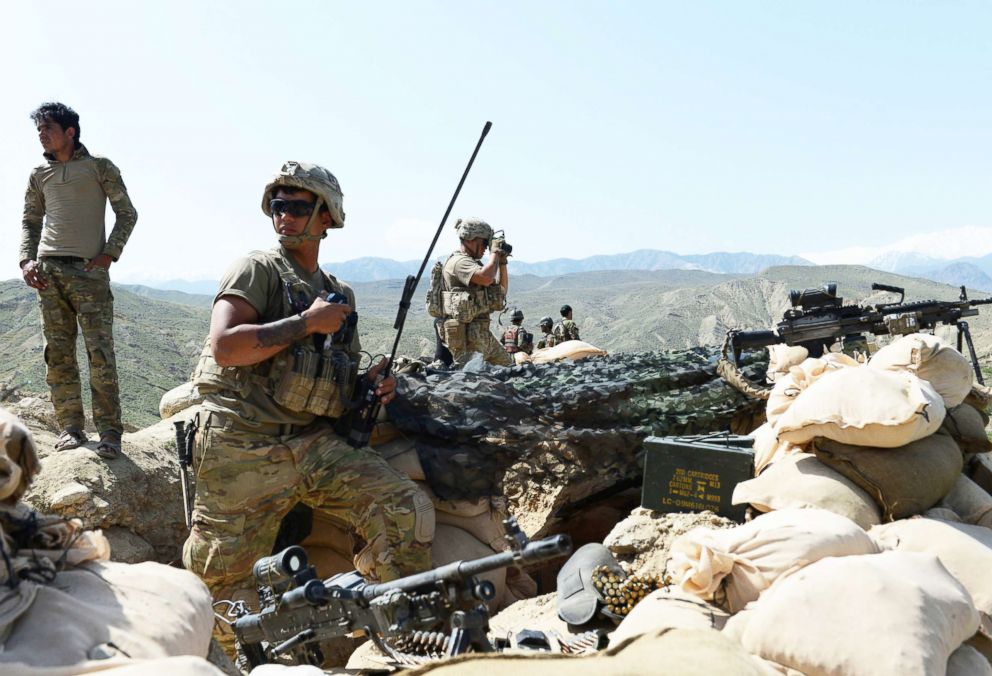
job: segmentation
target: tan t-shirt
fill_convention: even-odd
[[[266,262],[263,254],[257,252],[236,261],[223,276],[214,302],[224,296],[235,296],[249,303],[259,314],[258,324],[270,323],[286,317],[281,313],[285,305],[286,289],[276,267]],[[208,393],[204,399],[204,407],[209,410],[236,416],[249,428],[252,423],[306,425],[314,420],[315,415],[291,411],[279,405],[258,386],[252,386],[244,398],[227,391]],[[308,297],[297,301],[307,308],[320,290],[339,293],[348,298],[352,309],[356,312],[354,292],[349,286],[324,273],[319,269],[313,272],[305,271],[281,247],[277,250],[291,265],[297,276],[310,287]],[[357,331],[347,352],[357,360],[362,349]],[[324,336],[310,338],[323,341]]]
[[[445,290],[449,291],[456,287],[469,287],[474,274],[478,273],[483,267],[481,261],[461,251],[456,251],[446,261],[443,268],[443,281]]]

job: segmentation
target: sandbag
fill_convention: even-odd
[[[985,428],[987,421],[985,414],[967,404],[961,404],[952,408],[948,409],[941,429],[955,440],[963,453],[983,453],[992,450],[992,443],[989,439]]]
[[[787,441],[782,441],[777,438],[777,432],[771,423],[765,423],[749,434],[754,440],[752,448],[754,452],[754,475],[759,476],[763,470],[771,464],[788,456],[808,452],[808,445],[797,445]]]
[[[687,593],[675,587],[666,587],[654,591],[639,601],[625,617],[609,637],[610,644],[615,646],[635,636],[647,633],[656,633],[661,630],[674,628],[707,630],[712,629],[721,630],[729,616],[728,612],[710,604],[693,594]]]
[[[206,656],[214,621],[211,596],[205,585],[193,573],[152,562],[133,564],[102,562],[88,564],[59,573],[53,583],[41,585],[22,580],[21,585],[36,586],[33,602],[12,627],[0,656],[0,671],[5,671],[4,664],[23,663],[43,667],[73,665],[103,655],[125,655],[135,659],[154,659],[180,655]],[[57,641],[53,632],[53,627],[57,627]]]
[[[2,664],[3,673],[12,676],[77,676],[81,674],[97,674],[101,676],[226,676],[224,672],[203,658],[191,656],[180,656],[152,659],[132,659],[122,656],[117,656],[104,659],[92,659],[84,662],[62,667],[38,667],[27,664]],[[294,676],[304,676],[304,674],[294,674]],[[323,676],[321,671],[317,676]]]
[[[320,511],[314,511],[310,534],[299,544],[305,548],[310,564],[314,566],[322,579],[340,573],[355,570],[355,563],[353,557],[353,540],[345,523],[329,517]]]
[[[978,383],[973,383],[970,391],[966,397],[963,403],[967,403],[981,412],[988,423],[988,418],[987,412],[992,402],[992,388]]]
[[[820,358],[809,358],[790,368],[788,372],[777,378],[766,405],[766,416],[768,421],[774,423],[784,414],[800,394],[821,377],[826,374],[840,369],[861,366],[856,360],[842,353],[829,353]]]
[[[723,632],[738,641],[749,652],[809,675],[842,674],[849,676],[877,676],[881,674],[944,674],[950,654],[977,631],[980,617],[967,591],[932,554],[892,551],[878,554],[824,558],[776,582],[758,601],[728,620]]]
[[[992,494],[992,454],[976,454],[969,457],[967,475],[971,479],[980,487],[987,492]]]
[[[992,529],[992,496],[973,481],[963,474],[958,476],[950,492],[944,497],[939,506],[952,510],[964,523],[983,526]]]
[[[718,530],[696,528],[676,539],[672,544],[669,570],[675,583],[685,592],[715,603],[735,614],[771,586],[776,580],[824,557],[859,555],[877,553],[881,550],[862,528],[848,518],[823,509],[790,508],[762,515],[743,525],[732,529]]]
[[[992,614],[992,529],[960,523],[955,523],[926,518],[915,518],[902,520],[873,527],[868,533],[882,549],[928,553],[937,556],[946,569],[968,590],[977,609],[987,614]]]
[[[952,653],[948,661],[946,676],[992,676],[992,666],[978,650],[968,645],[963,645]]]
[[[817,459],[851,480],[870,495],[882,510],[883,519],[889,521],[917,515],[934,506],[950,492],[963,467],[963,461],[959,448],[952,438],[943,434],[935,434],[896,449],[856,446],[825,439],[815,439],[813,446]]]
[[[928,334],[912,334],[901,337],[877,351],[868,362],[869,368],[892,372],[909,372],[930,383],[943,399],[948,408],[960,405],[971,390],[974,374],[970,361],[956,349],[936,336]]]
[[[940,426],[945,416],[944,401],[930,384],[907,372],[893,372],[863,367],[831,370],[823,374],[801,393],[775,423],[780,438],[800,445],[818,437],[825,437],[842,443],[878,447],[896,448],[933,434]]]
[[[782,377],[789,373],[790,369],[806,360],[809,354],[808,349],[802,346],[791,346],[781,343],[768,346],[769,359],[766,378],[769,382],[774,384]]]
[[[496,553],[493,549],[484,544],[467,532],[454,526],[440,523],[436,525],[435,537],[432,547],[432,560],[434,568],[456,561],[465,561],[492,555]],[[490,611],[495,612],[500,606],[506,587],[506,568],[502,568],[477,575],[480,580],[486,580],[492,583],[496,590],[495,596],[489,603]]]
[[[768,676],[768,670],[760,665],[738,645],[716,630],[682,629],[667,629],[652,633],[642,634],[590,656],[571,657],[537,652],[468,654],[430,663],[405,672],[406,676],[515,676],[523,674],[539,674],[543,676],[634,676],[638,675],[719,676]]]
[[[165,393],[160,399],[159,410],[160,416],[162,420],[169,418],[191,407],[200,405],[203,401],[203,397],[200,393],[196,385],[191,381],[187,381]]]
[[[595,356],[607,356],[606,351],[580,340],[570,340],[546,349],[535,350],[531,357],[530,361],[536,364],[543,364],[568,359],[576,361]]]
[[[759,511],[763,512],[791,508],[818,508],[827,510],[848,518],[865,529],[881,522],[881,515],[878,507],[867,493],[845,477],[818,461],[814,455],[807,453],[798,453],[785,457],[772,464],[757,478],[740,483],[735,487],[732,498],[732,504],[749,504]]]

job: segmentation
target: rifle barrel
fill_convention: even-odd
[[[512,565],[522,565],[547,560],[570,553],[572,548],[571,541],[567,535],[560,534],[528,543],[522,550],[512,550],[470,561],[455,561],[435,569],[384,583],[368,585],[363,588],[361,593],[365,599],[371,600],[391,590],[412,591],[442,580],[458,580]]]

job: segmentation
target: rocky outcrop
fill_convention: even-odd
[[[174,428],[169,420],[123,436],[123,454],[114,460],[104,460],[95,454],[96,438],[80,448],[57,452],[53,450],[57,434],[57,426],[50,403],[40,398],[28,398],[9,405],[9,410],[31,427],[38,450],[42,468],[24,501],[37,511],[81,519],[85,528],[101,528],[111,543],[113,560],[128,562],[151,560],[167,563],[180,559],[180,547],[186,535],[175,450]]]

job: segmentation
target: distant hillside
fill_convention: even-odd
[[[728,328],[755,329],[771,328],[789,305],[789,290],[813,287],[833,281],[846,302],[880,302],[892,299],[891,294],[870,291],[872,281],[905,287],[907,300],[935,299],[954,300],[958,295],[958,287],[856,266],[775,266],[757,275],[726,275],[697,270],[595,271],[548,277],[515,274],[511,279],[508,309],[519,307],[525,314],[524,325],[537,334],[537,322],[544,314],[558,319],[561,303],[571,304],[583,339],[613,352],[680,348],[721,344]],[[127,424],[143,426],[156,419],[160,394],[188,379],[209,324],[208,297],[185,294],[141,295],[115,284],[115,331]],[[0,284],[0,380],[19,385],[24,393],[46,393],[40,324],[35,293],[18,280]],[[354,283],[363,348],[373,357],[392,349],[394,320],[403,282],[396,280]],[[413,298],[399,354],[430,357],[435,347],[431,319],[424,310],[425,279]],[[982,307],[980,316],[969,319],[978,352],[987,362],[992,351],[992,311]],[[508,316],[493,314],[493,329],[498,336],[507,325]],[[85,366],[85,356],[80,348],[79,359]]]
[[[919,275],[932,280],[956,286],[964,285],[968,291],[985,292],[992,292],[992,277],[977,266],[971,263],[958,262],[936,269],[930,270]]]
[[[157,300],[185,305],[208,308],[212,307],[213,301],[213,295],[188,293],[181,291],[159,289],[141,285],[130,285],[122,284],[117,286],[139,296]]]
[[[114,284],[115,308],[115,345],[126,424],[141,428],[158,420],[158,403],[162,394],[188,378],[207,332],[210,312],[205,308],[141,297]],[[0,326],[5,327],[0,336],[0,380],[17,386],[26,394],[47,392],[43,354],[43,341],[36,292],[28,288],[19,280],[0,281]],[[88,364],[80,336],[77,356],[83,375],[83,397],[89,413]]]

